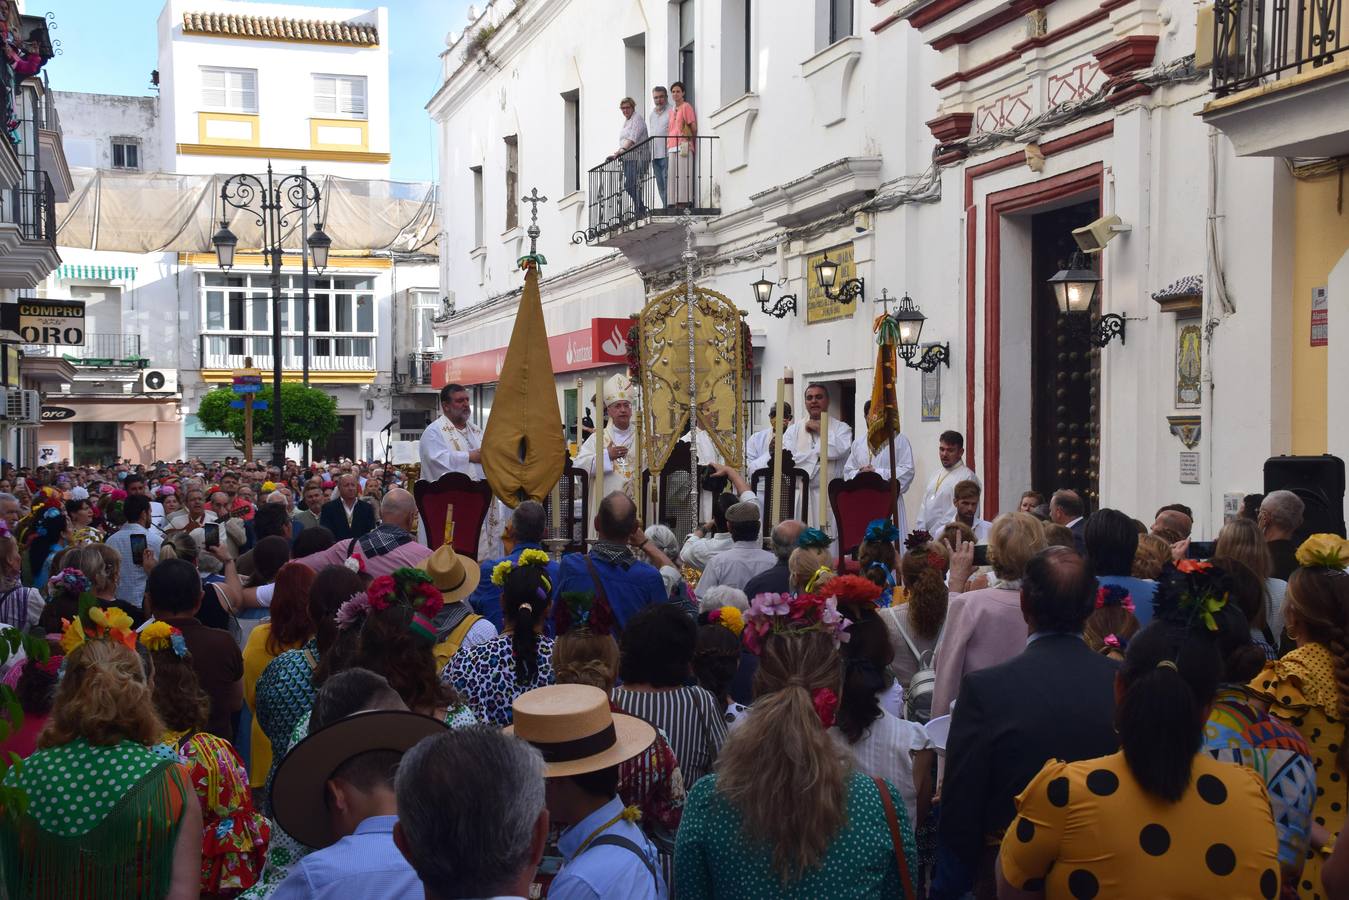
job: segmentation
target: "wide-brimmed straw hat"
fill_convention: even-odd
[[[431,576],[437,589],[441,591],[445,602],[450,603],[457,602],[470,595],[478,586],[481,575],[480,567],[472,559],[458,555],[450,544],[444,544],[417,565]]]
[[[617,765],[642,753],[655,742],[655,730],[649,723],[635,717],[611,712],[607,693],[590,685],[563,684],[536,688],[517,697],[513,704],[514,724],[504,730],[540,749],[545,760],[547,777],[563,777],[597,771]]]
[[[363,753],[382,750],[406,752],[423,739],[444,732],[447,726],[439,720],[404,710],[373,710],[353,714],[309,735],[291,748],[278,765],[273,781],[271,798],[274,818],[280,827],[302,844],[318,849],[331,845],[339,838],[331,832],[325,794],[327,781],[342,764]]]

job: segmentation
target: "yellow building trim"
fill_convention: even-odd
[[[346,152],[369,152],[369,142],[368,121],[363,119],[310,118],[311,149],[316,150]],[[358,144],[335,144],[322,142],[319,136],[321,128],[337,128],[351,130],[359,130],[360,136]]]
[[[385,152],[324,150],[247,146],[234,146],[211,144],[190,144],[178,143],[175,151],[181,155],[264,158],[316,161],[388,164],[392,154]]]
[[[386,257],[352,256],[348,255],[340,256],[334,252],[329,256],[328,269],[372,269],[383,270],[392,268],[392,260]],[[177,262],[181,265],[190,265],[217,268],[217,257],[214,252],[179,252]],[[264,268],[268,266],[266,258],[261,253],[236,253],[235,267],[251,267]],[[299,254],[284,254],[282,261],[283,268],[298,268],[303,264]]]
[[[200,144],[205,146],[228,147],[240,147],[257,148],[260,142],[259,116],[255,114],[245,114],[214,112],[198,112],[198,135]],[[209,135],[208,129],[211,122],[228,123],[247,123],[250,128],[250,138],[231,138]]]
[[[1349,212],[1337,212],[1339,181],[1333,173],[1318,178],[1298,178],[1294,180],[1294,223],[1292,300],[1290,313],[1293,317],[1291,358],[1292,366],[1291,405],[1292,453],[1299,455],[1319,455],[1327,452],[1328,347],[1312,347],[1310,341],[1312,296],[1315,289],[1326,287],[1330,272],[1349,249]]]
[[[329,371],[310,370],[310,383],[345,384],[366,384],[373,383],[376,373],[372,371],[342,370]],[[208,383],[232,383],[234,369],[210,369],[201,371],[202,380]],[[299,370],[284,370],[283,381],[290,382],[299,382],[303,380],[303,373]],[[265,387],[271,383],[271,369],[264,371],[264,390],[260,396],[264,399],[270,399],[270,393]]]

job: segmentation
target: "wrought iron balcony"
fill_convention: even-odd
[[[1349,0],[1217,0],[1214,10],[1214,58],[1212,70],[1213,90],[1220,97],[1296,74],[1314,71],[1335,61],[1337,53],[1349,52],[1349,43],[1345,37],[1345,10]]]
[[[409,387],[429,387],[433,384],[431,378],[432,370],[432,364],[440,359],[440,354],[436,352],[412,352],[407,355],[407,383]]]
[[[7,215],[8,222],[18,226],[22,239],[55,247],[56,241],[55,206],[54,189],[46,172],[29,172],[23,183],[10,191]]]
[[[251,358],[253,366],[269,372],[273,365],[271,333],[212,331],[201,336],[201,368],[211,370],[244,368],[246,358]],[[332,334],[310,337],[309,368],[311,373],[366,372],[375,371],[375,335]],[[287,335],[282,338],[284,352],[282,368],[290,373],[303,369],[302,336]]]
[[[150,361],[141,355],[141,335],[137,333],[117,333],[85,332],[85,344],[77,346],[24,345],[23,350],[26,357],[60,357],[77,366],[107,368],[145,368]]]
[[[661,219],[669,221],[686,214],[698,217],[720,216],[719,199],[715,186],[717,136],[674,139],[663,136],[654,136],[589,170],[587,204],[588,226],[573,236],[573,243],[603,244],[612,236],[631,231]]]

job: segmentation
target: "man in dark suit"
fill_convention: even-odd
[[[338,497],[323,505],[320,514],[320,525],[330,530],[339,541],[360,537],[372,530],[377,524],[374,509],[369,503],[358,498],[359,482],[355,475],[345,474],[338,481]]]
[[[1081,498],[1075,491],[1065,489],[1057,491],[1052,495],[1049,506],[1049,517],[1054,523],[1067,527],[1072,534],[1079,554],[1084,553],[1085,506]]]
[[[1049,547],[1032,558],[1021,581],[1021,606],[1030,634],[1025,651],[1003,664],[967,674],[955,704],[947,746],[939,826],[939,852],[956,857],[974,880],[977,898],[996,896],[993,868],[999,838],[1015,816],[1014,799],[1049,760],[1077,761],[1112,754],[1119,748],[1113,725],[1116,663],[1092,651],[1081,638],[1083,624],[1093,608],[1096,582],[1083,557],[1066,547]],[[933,897],[959,896],[946,885],[934,884]]]

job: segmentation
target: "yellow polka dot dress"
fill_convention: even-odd
[[[1334,675],[1332,654],[1323,644],[1305,644],[1279,660],[1271,661],[1250,685],[1252,691],[1270,704],[1270,714],[1295,726],[1309,745],[1316,772],[1316,794],[1311,821],[1329,830],[1331,845],[1344,825],[1349,798],[1349,773],[1338,767],[1337,758],[1341,744],[1346,738],[1345,722],[1338,716],[1339,700]],[[1297,887],[1298,896],[1304,900],[1323,900],[1327,896],[1321,883],[1321,871],[1326,858],[1320,847],[1312,846],[1307,853],[1307,860]]]
[[[1003,839],[1000,851],[1001,869],[1010,884],[1027,891],[1043,890],[1048,900],[1156,900],[1211,900],[1215,898],[1277,898],[1280,885],[1277,836],[1264,784],[1253,771],[1200,754],[1195,757],[1190,784],[1180,801],[1172,805],[1145,792],[1133,777],[1121,752],[1107,757],[1073,763],[1049,762],[1017,799],[1018,814]]]

